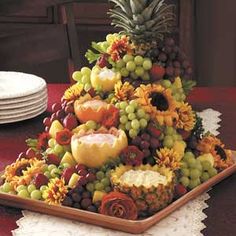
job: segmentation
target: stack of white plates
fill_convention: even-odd
[[[45,80],[39,77],[34,75],[17,72],[6,72],[2,71],[0,74],[0,124],[9,123],[20,121],[32,118],[37,116],[45,111],[47,107],[47,88]]]

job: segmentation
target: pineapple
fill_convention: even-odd
[[[136,167],[120,165],[116,169],[112,171],[111,176],[111,181],[115,190],[128,194],[134,201],[137,207],[139,216],[147,216],[151,215],[168,205],[172,201],[174,192],[174,187],[175,177],[174,172],[167,168],[157,166],[143,165]],[[131,176],[126,176],[126,179],[124,179],[124,174],[133,171],[137,171],[136,175],[131,178]],[[155,181],[154,173],[159,173],[158,181]],[[148,171],[152,176],[148,177]],[[141,170],[142,174],[139,174]]]
[[[111,0],[109,1],[115,4],[114,8],[109,11],[112,19],[112,25],[122,29],[121,33],[123,33],[128,36],[134,44],[137,51],[143,54],[151,48],[156,46],[158,39],[163,41],[164,34],[170,32],[173,27],[174,21],[175,23],[174,5],[164,3],[164,0],[152,0],[154,1],[146,0]]]

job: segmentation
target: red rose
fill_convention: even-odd
[[[72,132],[71,131],[67,129],[63,129],[63,130],[56,133],[56,142],[61,145],[69,145],[71,140],[72,134]]]
[[[100,209],[100,213],[106,215],[112,216],[120,218],[132,220],[136,220],[138,216],[138,214],[136,206],[134,202],[130,197],[125,194],[118,192],[110,192],[110,193],[106,195],[103,197]]]
[[[104,112],[103,118],[101,124],[107,128],[116,127],[117,127],[119,119],[119,109],[118,109],[114,106],[112,104],[108,110]]]
[[[48,132],[44,132],[40,134],[39,135],[37,145],[37,150],[41,150],[45,151],[47,149],[48,145],[48,141],[50,138],[50,136]]]

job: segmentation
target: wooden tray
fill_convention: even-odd
[[[17,208],[30,210],[42,213],[61,217],[73,220],[77,220],[83,222],[117,230],[123,231],[135,234],[142,233],[149,228],[174,211],[182,206],[189,201],[195,198],[204,192],[208,190],[213,186],[225,178],[233,174],[236,170],[236,161],[235,164],[228,168],[194,189],[189,192],[182,197],[172,203],[165,208],[154,215],[150,217],[143,220],[135,220],[137,221],[128,220],[107,216],[100,214],[76,209],[62,206],[55,206],[49,205],[41,201],[34,200],[28,199],[24,199],[17,196],[4,193],[0,193],[0,204]]]

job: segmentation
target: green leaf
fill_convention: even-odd
[[[192,80],[182,80],[182,86],[186,95],[188,95],[191,90],[192,90],[195,85],[196,87],[196,81]]]
[[[26,139],[26,141],[25,141],[28,147],[33,149],[35,152],[37,149],[38,140],[36,139],[28,138],[30,139]]]
[[[91,64],[96,61],[98,60],[101,55],[100,53],[96,53],[89,49],[86,53],[85,56],[89,62]]]

